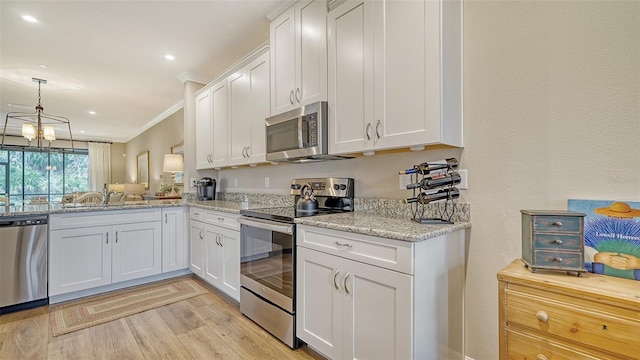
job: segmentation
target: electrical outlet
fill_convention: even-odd
[[[461,178],[461,183],[456,187],[461,190],[465,190],[468,189],[468,170],[466,169],[461,169],[463,170],[459,170],[458,172]]]
[[[264,180],[264,184],[265,188],[269,188],[270,184],[270,179],[269,177],[265,177]]]
[[[190,183],[191,187],[196,187],[197,185],[197,179],[195,178],[190,178]]]
[[[411,174],[400,174],[399,177],[399,189],[403,190],[407,190],[405,186],[412,183],[412,178]]]

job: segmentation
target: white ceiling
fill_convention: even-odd
[[[73,1],[11,1],[1,0],[0,5],[0,111],[3,123],[7,112],[33,112],[37,101],[37,83],[32,82],[31,77],[47,79],[49,84],[42,85],[42,104],[45,113],[66,117],[70,120],[74,139],[126,142],[160,120],[167,111],[183,101],[183,86],[177,75],[187,75],[206,84],[223,70],[268,39],[269,20],[264,16],[283,2],[278,0],[143,1],[99,1],[95,0]],[[39,23],[29,23],[21,18],[28,14],[38,19]],[[174,54],[176,60],[168,61],[162,57],[166,53]],[[9,107],[9,104],[28,105],[28,107]],[[47,65],[47,69],[39,68],[39,64]],[[89,115],[90,110],[96,111],[96,115]]]

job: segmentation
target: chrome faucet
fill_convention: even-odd
[[[114,191],[108,191],[108,189],[107,184],[104,184],[104,185],[101,196],[101,205],[106,205],[108,202],[110,195],[118,194]]]

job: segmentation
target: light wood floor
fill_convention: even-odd
[[[37,359],[173,359],[323,359],[318,354],[305,347],[293,351],[240,313],[238,304],[202,282],[211,292],[193,298],[94,327],[52,338],[49,323],[49,307],[47,306],[0,316],[0,360]]]

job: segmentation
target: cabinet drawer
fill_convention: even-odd
[[[583,304],[579,306],[568,302],[561,303],[525,293],[511,290],[505,290],[506,319],[508,326],[515,324],[540,331],[545,334],[557,336],[587,346],[592,346],[607,351],[637,359],[640,350],[640,321],[600,311],[599,304],[595,303],[590,307]]]
[[[506,333],[507,343],[507,359],[537,359],[570,360],[587,359],[592,360],[601,359],[605,359],[608,357],[596,357],[589,355],[592,351],[573,348],[564,344],[558,343],[532,335],[519,332],[507,329]]]
[[[301,246],[346,258],[355,260],[397,271],[409,274],[413,274],[413,265],[412,244],[407,242],[380,238],[365,235],[349,233],[328,229],[311,227],[298,225],[296,243]]]
[[[554,234],[544,233],[546,234],[534,234],[534,248],[537,249],[565,250],[571,250],[580,251],[583,240],[582,236],[578,235],[574,235]]]
[[[202,208],[190,208],[190,219],[199,221],[214,225],[220,226],[226,228],[233,230],[240,230],[240,226],[237,220],[237,215],[222,212],[200,209]]]
[[[204,221],[205,217],[205,214],[206,210],[199,208],[190,208],[190,219],[201,221]]]
[[[575,216],[533,216],[533,232],[563,232],[580,233],[582,229],[582,224],[583,218]]]
[[[569,252],[553,251],[535,250],[535,263],[537,267],[566,268],[582,268],[582,255],[578,252]]]

